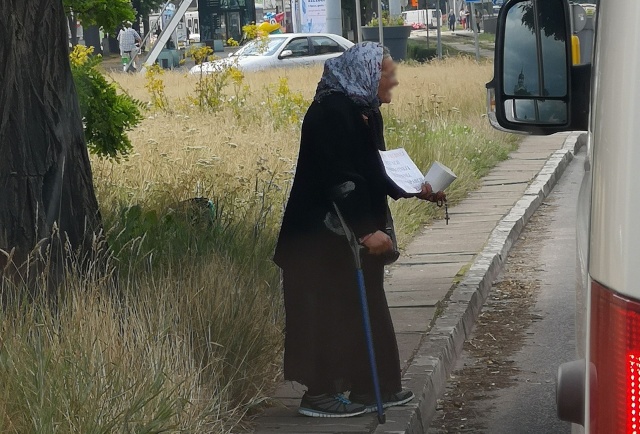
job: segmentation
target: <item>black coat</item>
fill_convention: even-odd
[[[274,259],[282,269],[286,318],[284,369],[285,379],[297,381],[307,386],[315,393],[334,393],[349,390],[372,392],[353,256],[345,238],[327,226],[328,216],[334,214],[332,201],[336,201],[347,222],[359,238],[390,226],[387,196],[400,197],[401,193],[386,176],[378,150],[384,150],[382,115],[378,110],[365,112],[343,94],[331,94],[320,102],[313,102],[304,118],[298,163],[290,197],[286,209]],[[383,287],[384,259],[364,254],[363,267],[381,388],[386,393],[395,393],[401,389],[399,360],[395,335]],[[343,199],[336,200],[332,190],[345,183],[352,183],[355,189]]]
[[[347,222],[358,238],[381,229],[385,230],[390,226],[387,196],[397,199],[404,195],[386,175],[378,150],[385,150],[382,116],[378,110],[364,111],[343,94],[335,93],[324,98],[321,103],[313,102],[304,118],[299,156],[293,186],[284,216],[274,260],[282,269],[296,260],[302,251],[326,242],[336,236],[326,225],[327,214],[333,213],[332,201],[336,202]],[[346,198],[340,199],[334,196],[335,188],[351,181],[356,188]]]

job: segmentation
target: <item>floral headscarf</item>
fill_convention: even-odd
[[[346,94],[354,103],[364,108],[379,108],[380,102],[377,95],[381,72],[383,57],[383,45],[373,42],[363,42],[355,45],[345,51],[341,56],[329,59],[325,62],[324,71],[316,91],[315,100],[319,102],[326,96],[333,92]]]

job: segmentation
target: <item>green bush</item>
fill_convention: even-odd
[[[418,41],[410,40],[408,41],[407,52],[407,59],[413,60],[419,62],[426,62],[436,57],[437,57],[437,50],[434,46],[433,48],[427,47],[427,45]]]
[[[141,111],[143,104],[125,92],[119,92],[116,84],[107,80],[97,67],[103,59],[99,56],[91,57],[93,49],[76,45],[70,56],[72,72],[78,95],[79,103],[84,125],[85,138],[90,152],[104,158],[110,158],[117,159],[130,153],[132,146],[126,133],[138,125],[143,118]]]

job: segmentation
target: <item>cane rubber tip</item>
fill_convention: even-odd
[[[385,424],[386,422],[386,415],[384,414],[378,416],[378,420],[380,424]]]

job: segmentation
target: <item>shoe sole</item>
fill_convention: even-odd
[[[389,402],[383,403],[383,409],[385,409],[396,406],[401,406],[406,404],[413,400],[415,397],[415,395],[412,395],[412,396],[400,401]],[[374,404],[370,406],[367,406],[366,413],[370,413],[378,411],[377,410],[377,404]]]
[[[327,418],[345,418],[357,416],[367,413],[367,409],[358,412],[346,413],[329,413],[303,408],[299,408],[298,413],[308,417]]]

